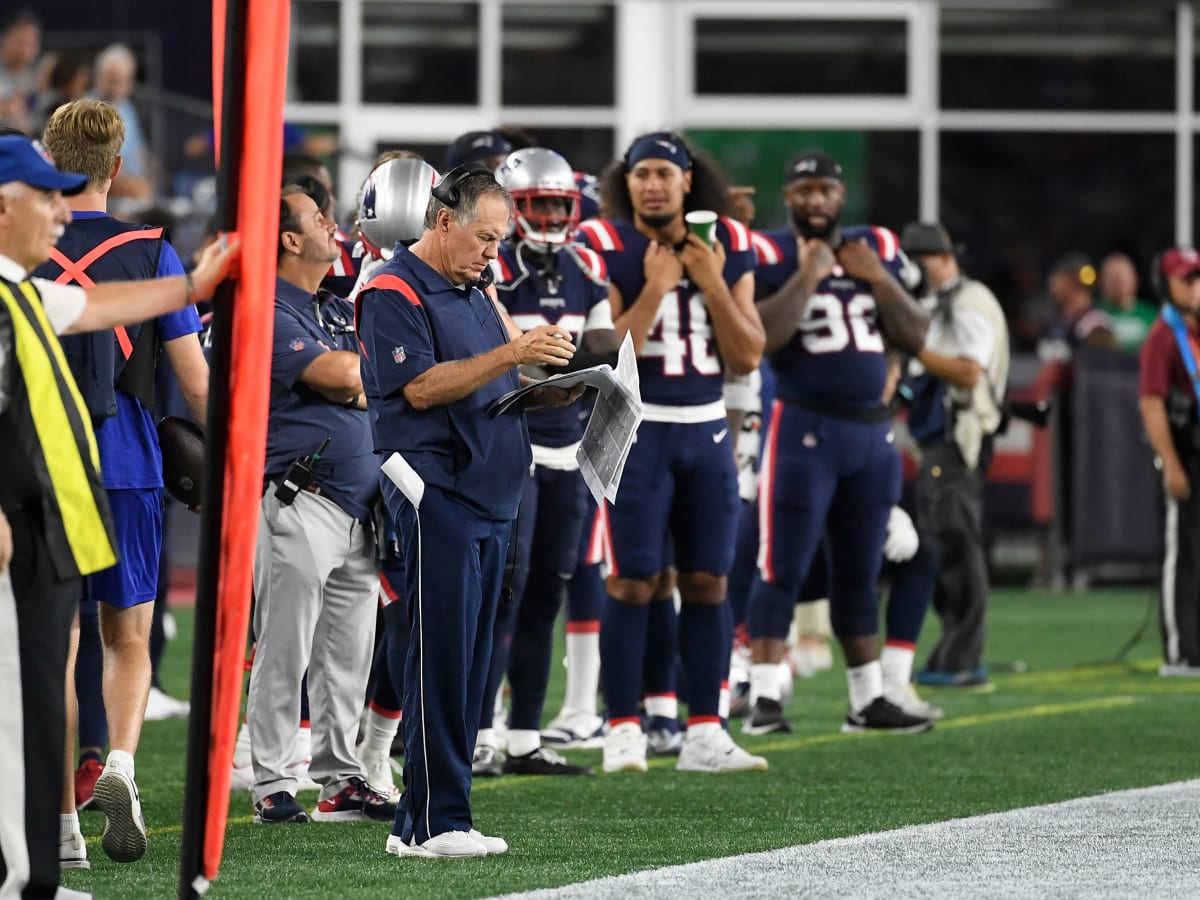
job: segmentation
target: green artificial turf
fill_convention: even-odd
[[[222,870],[210,893],[215,898],[403,898],[469,898],[551,886],[597,877],[1067,799],[1112,790],[1200,777],[1199,682],[1157,677],[1158,637],[1152,626],[1121,663],[1110,659],[1145,617],[1149,597],[1145,591],[1094,591],[1082,596],[1006,591],[995,594],[989,617],[988,659],[994,661],[993,690],[923,690],[923,695],[946,710],[946,718],[931,733],[913,736],[843,735],[838,730],[846,711],[845,679],[839,668],[799,682],[789,709],[795,733],[742,739],[738,723],[732,733],[746,748],[769,757],[771,772],[719,776],[675,773],[671,761],[653,761],[647,774],[599,775],[593,779],[505,778],[477,782],[473,795],[477,828],[508,839],[508,855],[477,860],[398,859],[384,854],[387,826],[367,824],[252,825],[249,794],[233,795]],[[63,874],[65,884],[106,899],[176,896],[186,725],[178,722],[147,723],[138,757],[138,781],[151,834],[148,855],[133,865],[110,862],[98,844],[103,815],[82,813],[93,869]],[[176,696],[187,692],[191,611],[179,611],[180,636],[169,650],[163,680]],[[547,712],[554,714],[561,699],[562,669],[556,664]],[[600,765],[600,751],[569,753],[574,761]],[[921,650],[931,644],[940,629],[931,613]]]

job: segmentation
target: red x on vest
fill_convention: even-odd
[[[114,249],[132,241],[139,240],[160,239],[163,233],[163,228],[128,231],[116,235],[102,242],[77,261],[72,261],[56,248],[51,248],[50,259],[64,270],[54,283],[61,284],[75,283],[85,288],[95,287],[95,282],[87,275],[86,270],[98,260]],[[114,331],[126,361],[132,356],[133,345],[124,326],[115,326]]]

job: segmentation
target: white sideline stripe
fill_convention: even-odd
[[[1194,826],[1200,815],[1200,779],[1149,788],[1121,791],[1059,803],[911,827],[771,851],[663,868],[504,897],[525,900],[574,900],[578,898],[737,898],[823,897],[1002,898],[1084,897],[1200,897],[1200,831]]]

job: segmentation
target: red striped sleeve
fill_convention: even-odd
[[[752,245],[755,251],[757,261],[759,265],[774,265],[780,263],[783,257],[781,249],[774,240],[764,233],[753,231],[750,235]]]
[[[895,258],[898,250],[898,242],[895,234],[889,229],[881,227],[872,226],[871,230],[875,236],[878,244],[878,252],[882,260],[889,261]]]
[[[385,273],[374,277],[360,290],[360,296],[370,290],[392,290],[400,293],[408,299],[414,306],[422,306],[421,300],[413,288],[400,277]]]
[[[591,275],[596,281],[607,281],[608,278],[606,265],[602,256],[588,247],[580,246],[579,249],[580,255],[587,264]]]
[[[729,250],[733,252],[744,252],[751,249],[751,241],[749,229],[741,223],[729,217],[723,216],[719,220],[725,227],[730,237],[730,243]]]
[[[592,219],[580,225],[580,233],[591,248],[599,252],[624,250],[623,243],[615,227],[605,219]]]

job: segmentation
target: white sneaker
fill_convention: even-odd
[[[1159,669],[1159,675],[1166,677],[1200,677],[1200,667],[1183,664],[1177,664],[1163,663]]]
[[[604,719],[598,715],[581,712],[565,707],[541,732],[542,742],[557,749],[596,749],[602,747],[604,742]]]
[[[622,772],[647,772],[647,740],[638,723],[628,722],[612,728],[603,743],[603,771],[607,773]]]
[[[60,834],[60,867],[66,869],[90,869],[90,863],[87,857],[87,847],[86,842],[80,830],[76,830],[68,834]]]
[[[508,844],[503,838],[494,836],[488,836],[481,834],[477,829],[470,829],[469,836],[473,839],[481,844],[486,848],[488,855],[500,855],[506,853],[508,849]]]
[[[180,718],[186,718],[190,712],[190,703],[173,697],[156,687],[150,687],[144,717],[144,721],[159,721]]]
[[[718,773],[725,772],[767,771],[769,767],[768,761],[763,757],[752,755],[736,745],[728,733],[718,725],[699,725],[688,729],[676,767],[677,771],[688,771]]]
[[[398,802],[401,792],[395,785],[391,761],[386,752],[373,751],[361,746],[359,750],[359,761],[363,768],[366,782],[372,789],[388,798],[392,802]]]
[[[107,816],[101,845],[109,857],[118,862],[132,862],[141,858],[146,852],[148,840],[138,791],[132,775],[121,766],[114,764],[111,756],[95,786],[94,804]]]
[[[910,715],[932,720],[939,720],[945,715],[942,708],[936,706],[921,698],[911,684],[902,684],[904,685],[885,687],[884,697]]]
[[[423,844],[405,844],[397,835],[389,835],[385,849],[388,854],[404,857],[409,856],[432,858],[456,858],[483,857],[489,853],[486,845],[472,837],[470,833],[463,831],[452,831],[433,836]]]

